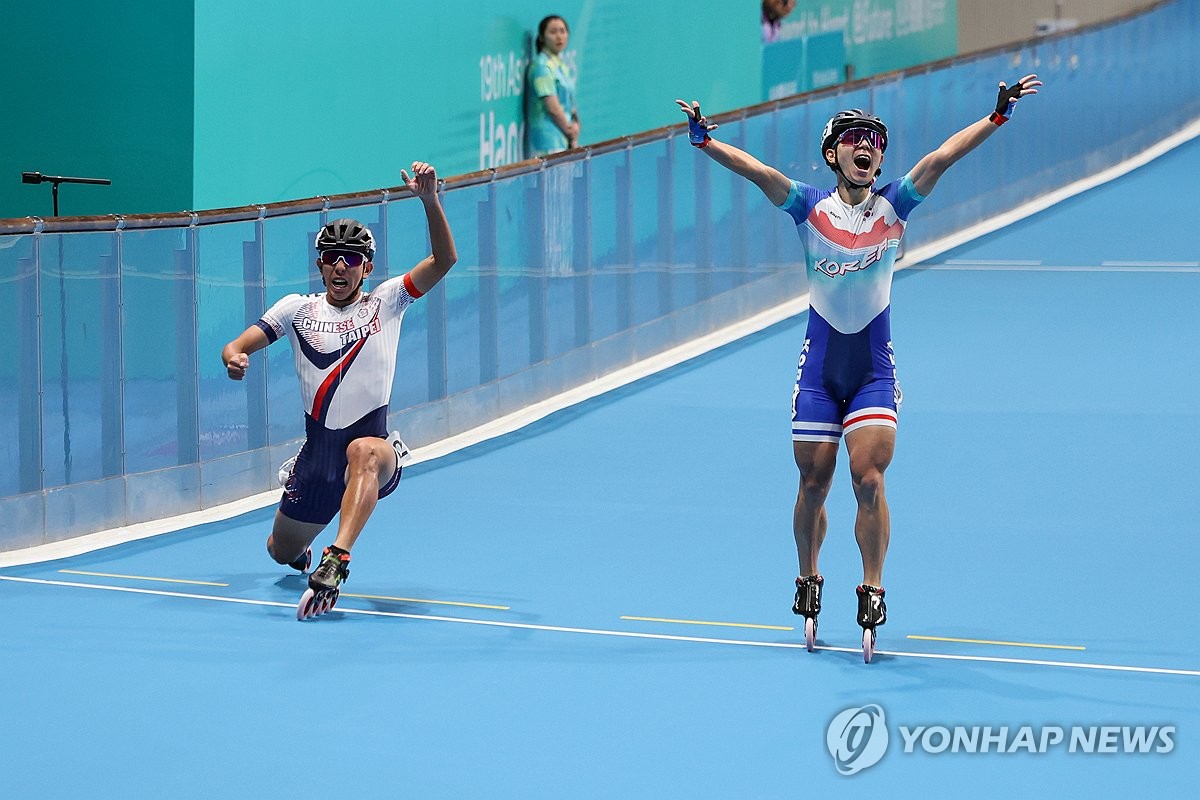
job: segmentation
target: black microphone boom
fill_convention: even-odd
[[[39,172],[22,172],[22,179],[23,183],[36,184],[44,182],[61,183],[69,183],[110,185],[112,180],[103,178],[91,178],[60,176],[43,175]]]
[[[53,206],[54,216],[58,216],[58,189],[60,184],[65,183],[102,185],[111,185],[111,180],[104,178],[91,178],[45,175],[39,172],[22,172],[22,182],[26,184],[38,184],[46,182],[52,183]]]

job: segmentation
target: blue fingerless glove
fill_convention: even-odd
[[[694,106],[694,116],[689,115],[689,139],[691,144],[695,147],[702,148],[706,146],[711,139],[707,126],[707,120],[700,113],[699,105]]]

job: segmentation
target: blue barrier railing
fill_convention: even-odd
[[[219,358],[220,348],[285,293],[320,290],[310,245],[316,230],[331,216],[356,216],[375,229],[380,246],[374,280],[400,274],[428,252],[423,213],[407,193],[384,191],[273,206],[147,217],[0,221],[0,303],[11,310],[0,322],[11,356],[1,362],[0,464],[0,552],[211,507],[272,489],[277,464],[293,453],[304,428],[289,348],[276,346],[257,356],[246,382],[229,382]],[[443,283],[409,310],[399,348],[391,421],[414,447],[439,441],[802,295],[806,288],[792,224],[745,181],[712,164],[671,127],[533,163],[447,180],[444,199],[461,260]],[[1023,103],[1014,122],[950,172],[921,210],[906,242],[909,248],[933,241],[1127,159],[1200,116],[1200,86],[1179,77],[1200,74],[1200,4],[1174,1],[1147,13],[1081,31],[849,84],[724,115],[719,134],[798,179],[823,185],[831,180],[817,153],[817,133],[833,111],[850,106],[870,107],[893,127],[884,179],[897,176],[952,132],[988,112],[996,81],[1036,71],[1047,83],[1040,98]]]

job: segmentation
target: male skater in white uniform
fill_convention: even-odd
[[[285,489],[266,548],[275,561],[305,571],[311,564],[311,543],[340,510],[336,537],[309,578],[309,587],[297,613],[301,619],[329,611],[349,573],[350,552],[379,499],[393,492],[400,478],[403,443],[387,432],[387,416],[402,318],[409,304],[433,288],[458,260],[452,234],[438,197],[436,172],[430,164],[414,161],[412,177],[402,169],[403,183],[423,202],[433,252],[404,275],[385,281],[369,293],[363,291],[364,280],[372,273],[375,244],[370,229],[353,219],[339,219],[325,225],[316,237],[317,265],[327,290],[322,294],[284,296],[221,352],[230,379],[242,380],[249,365],[249,355],[286,336],[291,342],[305,408],[306,439],[297,457],[287,465]]]

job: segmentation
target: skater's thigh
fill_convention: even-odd
[[[271,535],[274,552],[279,555],[285,555],[292,554],[293,558],[297,557],[307,549],[325,527],[325,524],[312,523],[295,520],[277,510]]]

